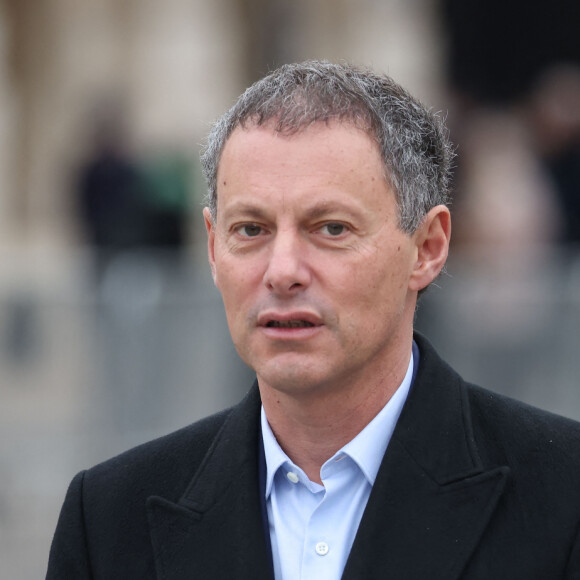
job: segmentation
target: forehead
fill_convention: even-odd
[[[298,207],[342,203],[343,206],[387,209],[392,212],[393,197],[391,187],[387,182],[377,144],[367,133],[349,124],[337,123],[330,124],[318,123],[291,135],[277,133],[272,126],[253,126],[246,128],[237,128],[230,137],[224,149],[217,175],[217,200],[218,212],[247,205],[282,208],[291,201]]]
[[[226,170],[230,171],[235,168],[250,170],[256,166],[269,164],[272,168],[277,165],[289,168],[298,163],[305,170],[315,168],[316,164],[327,164],[332,161],[347,162],[350,169],[359,173],[371,172],[376,173],[377,169],[384,175],[383,163],[380,154],[378,145],[368,132],[356,127],[352,123],[335,121],[314,123],[291,133],[277,132],[275,120],[263,125],[250,124],[236,127],[225,143],[218,166],[218,176]]]

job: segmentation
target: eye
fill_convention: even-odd
[[[346,228],[347,227],[340,223],[329,223],[322,226],[321,231],[326,234],[330,236],[339,236],[345,232]]]
[[[245,224],[237,227],[237,232],[244,237],[256,237],[262,233],[262,227],[255,224]]]

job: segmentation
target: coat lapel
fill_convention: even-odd
[[[393,580],[406,580],[410,578],[428,578],[432,580],[457,580],[477,545],[495,509],[509,474],[508,467],[495,466],[487,470],[483,468],[474,441],[466,392],[460,378],[438,358],[430,345],[417,336],[421,354],[421,362],[415,382],[385,455],[343,575],[344,580],[387,577]]]
[[[164,580],[235,578],[239,580],[264,580],[272,578],[270,560],[265,541],[258,482],[259,396],[255,387],[245,400],[232,411],[215,440],[206,457],[180,501],[176,504],[159,497],[150,497],[147,505],[158,578]]]

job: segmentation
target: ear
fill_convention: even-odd
[[[439,274],[445,264],[448,254],[451,231],[451,216],[448,208],[442,205],[438,205],[430,210],[415,233],[417,256],[409,282],[409,286],[411,290],[419,291],[427,287]]]
[[[208,258],[211,269],[213,281],[217,287],[216,263],[215,260],[215,225],[210,211],[208,207],[205,207],[203,211],[204,220],[207,233],[208,237]]]

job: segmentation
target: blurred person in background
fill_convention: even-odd
[[[146,235],[146,213],[145,194],[142,181],[139,160],[129,151],[123,113],[118,106],[106,105],[94,117],[93,140],[91,149],[85,161],[81,164],[76,181],[76,205],[85,237],[95,253],[98,279],[102,276],[109,265],[119,254],[142,246]]]
[[[522,249],[530,244],[577,243],[580,235],[580,144],[579,113],[580,43],[577,38],[580,19],[580,3],[575,0],[556,0],[550,3],[538,0],[516,0],[506,3],[501,0],[441,0],[440,7],[447,43],[447,77],[455,110],[450,122],[455,140],[462,144],[457,165],[456,210],[461,230],[455,230],[455,244],[484,245],[491,241]],[[510,206],[497,224],[490,224],[480,209],[490,197]]]
[[[222,296],[232,338],[243,360],[256,371],[257,380],[241,404],[78,474],[69,488],[52,545],[47,578],[96,579],[340,579],[384,578],[572,580],[580,577],[580,425],[470,385],[441,360],[427,339],[412,330],[418,296],[435,280],[446,262],[450,237],[449,178],[452,149],[440,119],[388,77],[353,67],[313,61],[280,68],[249,88],[213,128],[202,158],[210,192],[204,212],[212,277]]]
[[[177,150],[167,148],[156,152],[147,158],[142,167],[142,179],[147,209],[147,224],[144,243],[153,248],[180,253],[187,243],[187,232],[189,209],[190,180],[191,167],[186,158]]]
[[[162,262],[179,257],[187,242],[191,168],[186,158],[176,149],[159,147],[148,157],[139,156],[130,151],[124,110],[119,104],[106,102],[93,117],[94,135],[91,151],[79,168],[76,183],[76,204],[82,229],[88,242],[95,254],[96,268],[99,282],[118,259],[139,254],[149,254],[148,258],[152,261],[154,253],[160,253]],[[152,267],[159,267],[153,262]]]
[[[525,116],[530,126],[532,144],[554,187],[557,206],[560,211],[562,224],[560,231],[559,241],[568,244],[576,244],[576,251],[580,242],[580,66],[569,64],[556,64],[545,71],[538,79],[526,102]]]

